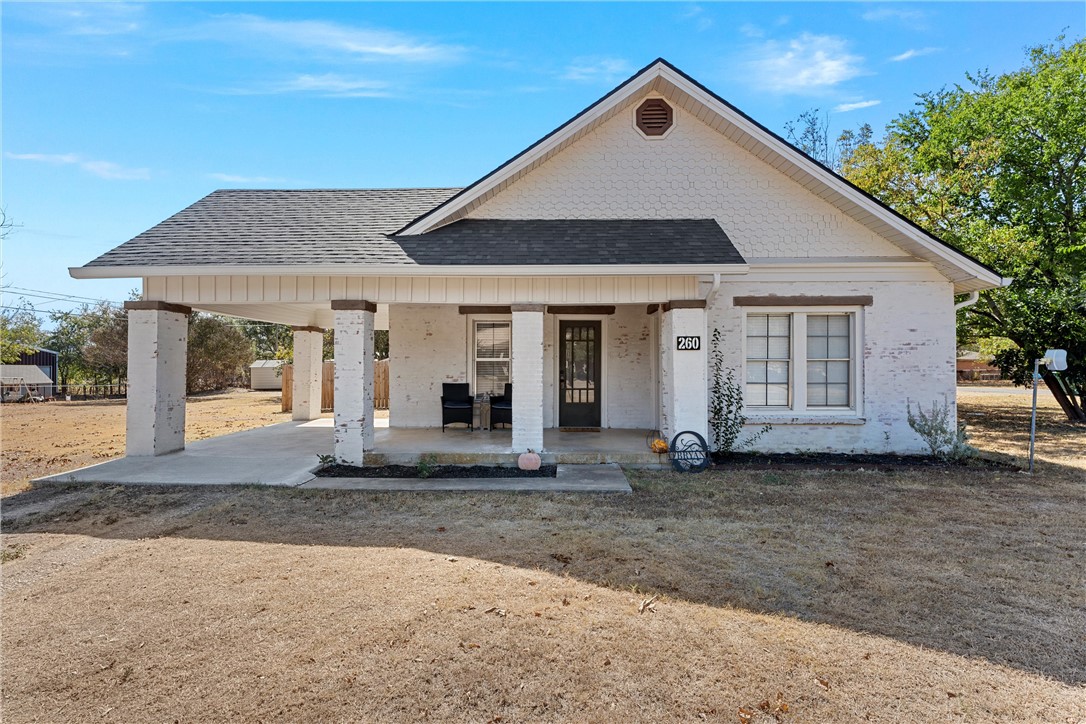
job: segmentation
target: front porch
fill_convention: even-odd
[[[181,450],[158,456],[129,456],[36,480],[34,484],[94,483],[107,484],[226,485],[312,486],[313,473],[319,466],[317,455],[333,454],[333,419],[326,417],[314,420],[287,422],[194,442]],[[516,454],[510,452],[510,432],[455,429],[377,427],[374,448],[366,453],[366,465],[402,464],[411,465],[424,458],[436,464],[491,464],[516,466]],[[609,463],[630,466],[653,466],[667,463],[667,458],[650,452],[646,444],[647,430],[610,429],[599,432],[566,432],[554,429],[545,431],[546,452],[541,455],[545,463],[577,467]],[[578,490],[575,474],[565,476],[573,482],[561,489]]]

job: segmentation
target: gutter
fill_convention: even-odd
[[[430,266],[403,264],[360,265],[354,264],[270,265],[91,266],[69,267],[70,277],[78,279],[198,276],[339,276],[362,277],[478,277],[627,276],[680,276],[705,275],[707,265],[716,277],[725,274],[747,274],[750,266],[745,263],[711,265],[657,264],[609,265],[456,265]]]

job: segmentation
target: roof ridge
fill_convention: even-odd
[[[258,189],[244,189],[224,188],[216,189],[212,193],[226,192],[231,193],[251,193],[255,192],[266,193],[270,192],[285,193],[341,192],[352,191],[458,191],[464,188],[460,186],[428,186],[424,187],[391,187],[369,188],[365,187],[351,188],[339,187],[327,188],[293,189],[264,188]]]

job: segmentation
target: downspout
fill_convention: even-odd
[[[976,304],[979,299],[979,291],[973,291],[969,293],[968,298],[964,301],[954,305],[954,309],[956,312],[960,310]]]
[[[710,304],[717,293],[718,293],[721,282],[721,273],[713,273],[713,278],[712,285],[705,298],[706,306]]]

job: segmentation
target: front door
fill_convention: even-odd
[[[601,321],[581,321],[559,320],[559,427],[598,428],[601,423]]]

